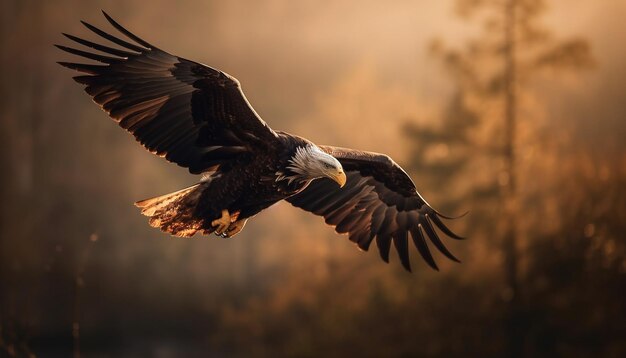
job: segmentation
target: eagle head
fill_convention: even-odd
[[[289,161],[287,168],[296,175],[283,177],[291,182],[292,180],[308,181],[319,178],[326,177],[338,183],[342,188],[346,182],[346,175],[341,164],[337,159],[323,151],[315,145],[302,146],[297,148],[295,153]]]

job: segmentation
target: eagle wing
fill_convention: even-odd
[[[325,218],[325,223],[335,227],[336,232],[349,235],[349,239],[355,243],[363,250],[367,251],[371,243],[375,239],[382,259],[388,263],[390,248],[392,241],[405,269],[410,271],[409,250],[409,234],[420,255],[434,269],[438,269],[429,249],[426,238],[442,253],[451,260],[459,262],[444,245],[435,229],[435,226],[445,234],[455,239],[462,239],[445,226],[438,213],[417,192],[414,183],[402,168],[386,155],[330,146],[320,146],[320,148],[340,161],[347,176],[346,185],[341,189],[330,179],[319,179],[314,181],[303,191],[287,199],[293,205]]]
[[[146,42],[124,28],[103,12],[108,21],[121,33],[135,43],[128,42],[105,32],[90,24],[81,22],[89,29],[101,37],[119,46],[114,48],[65,34],[70,39],[99,53],[57,45],[60,49],[75,55],[102,63],[103,65],[59,62],[64,66],[87,74],[74,77],[77,82],[86,85],[86,91],[100,107],[123,128],[130,132],[148,150],[187,169],[194,174],[214,170],[245,153],[252,153],[261,148],[266,148],[277,140],[277,135],[257,114],[246,99],[239,83],[234,77],[216,69],[172,55]]]

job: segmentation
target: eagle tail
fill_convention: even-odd
[[[153,227],[159,228],[163,231],[179,237],[191,237],[199,231],[203,231],[202,226],[203,220],[194,216],[194,211],[203,190],[202,182],[189,187],[175,192],[152,198],[139,201],[134,204],[141,209],[141,213],[149,218],[149,224]]]

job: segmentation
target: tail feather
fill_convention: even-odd
[[[141,213],[149,218],[149,224],[173,235],[180,237],[190,237],[194,235],[199,231],[203,231],[202,226],[203,220],[194,216],[194,210],[198,202],[202,189],[202,182],[184,189],[171,193],[160,196],[139,201],[134,204],[141,209]]]

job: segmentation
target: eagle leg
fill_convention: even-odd
[[[226,238],[231,238],[238,234],[244,227],[248,219],[242,219],[234,222],[233,222],[223,234],[222,236]]]
[[[222,214],[220,218],[215,220],[211,222],[212,227],[216,227],[215,231],[215,235],[220,236],[227,230],[231,223],[231,217],[227,209],[223,209],[221,214]]]

